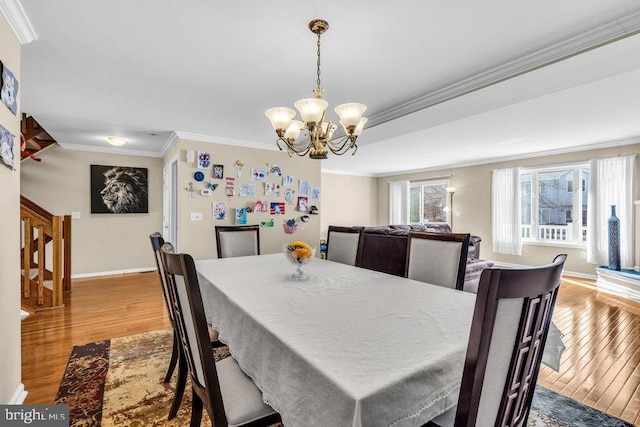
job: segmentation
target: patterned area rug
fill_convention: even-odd
[[[189,424],[191,400],[190,387],[188,383],[178,415],[174,420],[168,421],[167,416],[172,400],[176,374],[168,385],[163,382],[171,352],[172,334],[169,328],[136,335],[92,343],[74,347],[54,403],[70,405],[71,426],[184,426]],[[533,427],[624,427],[632,425],[542,387],[537,386],[527,426]],[[216,360],[229,356],[228,348],[215,349]],[[204,410],[202,426],[211,424]]]

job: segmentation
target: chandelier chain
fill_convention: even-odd
[[[316,36],[318,37],[317,44],[317,89],[321,91],[321,82],[320,77],[321,71],[320,66],[321,68],[321,62],[320,57],[321,53],[320,49],[321,43],[320,38],[321,40],[321,33]]]

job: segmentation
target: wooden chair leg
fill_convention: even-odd
[[[178,363],[178,372],[176,386],[173,401],[170,410],[168,418],[170,420],[176,417],[177,413],[179,409],[184,392],[185,389],[188,371],[186,362],[180,353]]]
[[[203,402],[194,390],[192,393],[192,414],[191,418],[190,427],[200,427],[203,409]]]
[[[172,353],[169,365],[168,370],[164,379],[164,383],[169,382],[174,371],[178,358],[179,346],[177,334],[174,329],[173,338],[173,342]]]

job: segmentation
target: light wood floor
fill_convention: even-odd
[[[640,304],[597,291],[588,282],[566,278],[561,286],[553,318],[559,328],[565,335],[565,341],[568,347],[563,356],[560,373],[543,366],[537,383],[634,424],[640,424]],[[146,273],[110,276],[92,279],[73,280],[73,293],[65,296],[65,308],[58,310],[43,311],[30,316],[22,322],[22,379],[28,393],[26,403],[51,403],[54,399],[72,347],[76,345],[168,327],[169,323],[166,317],[157,273]]]

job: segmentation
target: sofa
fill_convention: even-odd
[[[361,251],[359,258],[359,266],[365,268],[399,276],[406,276],[406,257],[408,245],[408,237],[411,230],[444,233],[452,233],[448,224],[426,224],[421,225],[393,225],[369,227],[364,227],[363,231]],[[476,292],[480,275],[483,269],[494,266],[492,262],[479,260],[481,237],[471,235],[465,279],[464,291]]]

